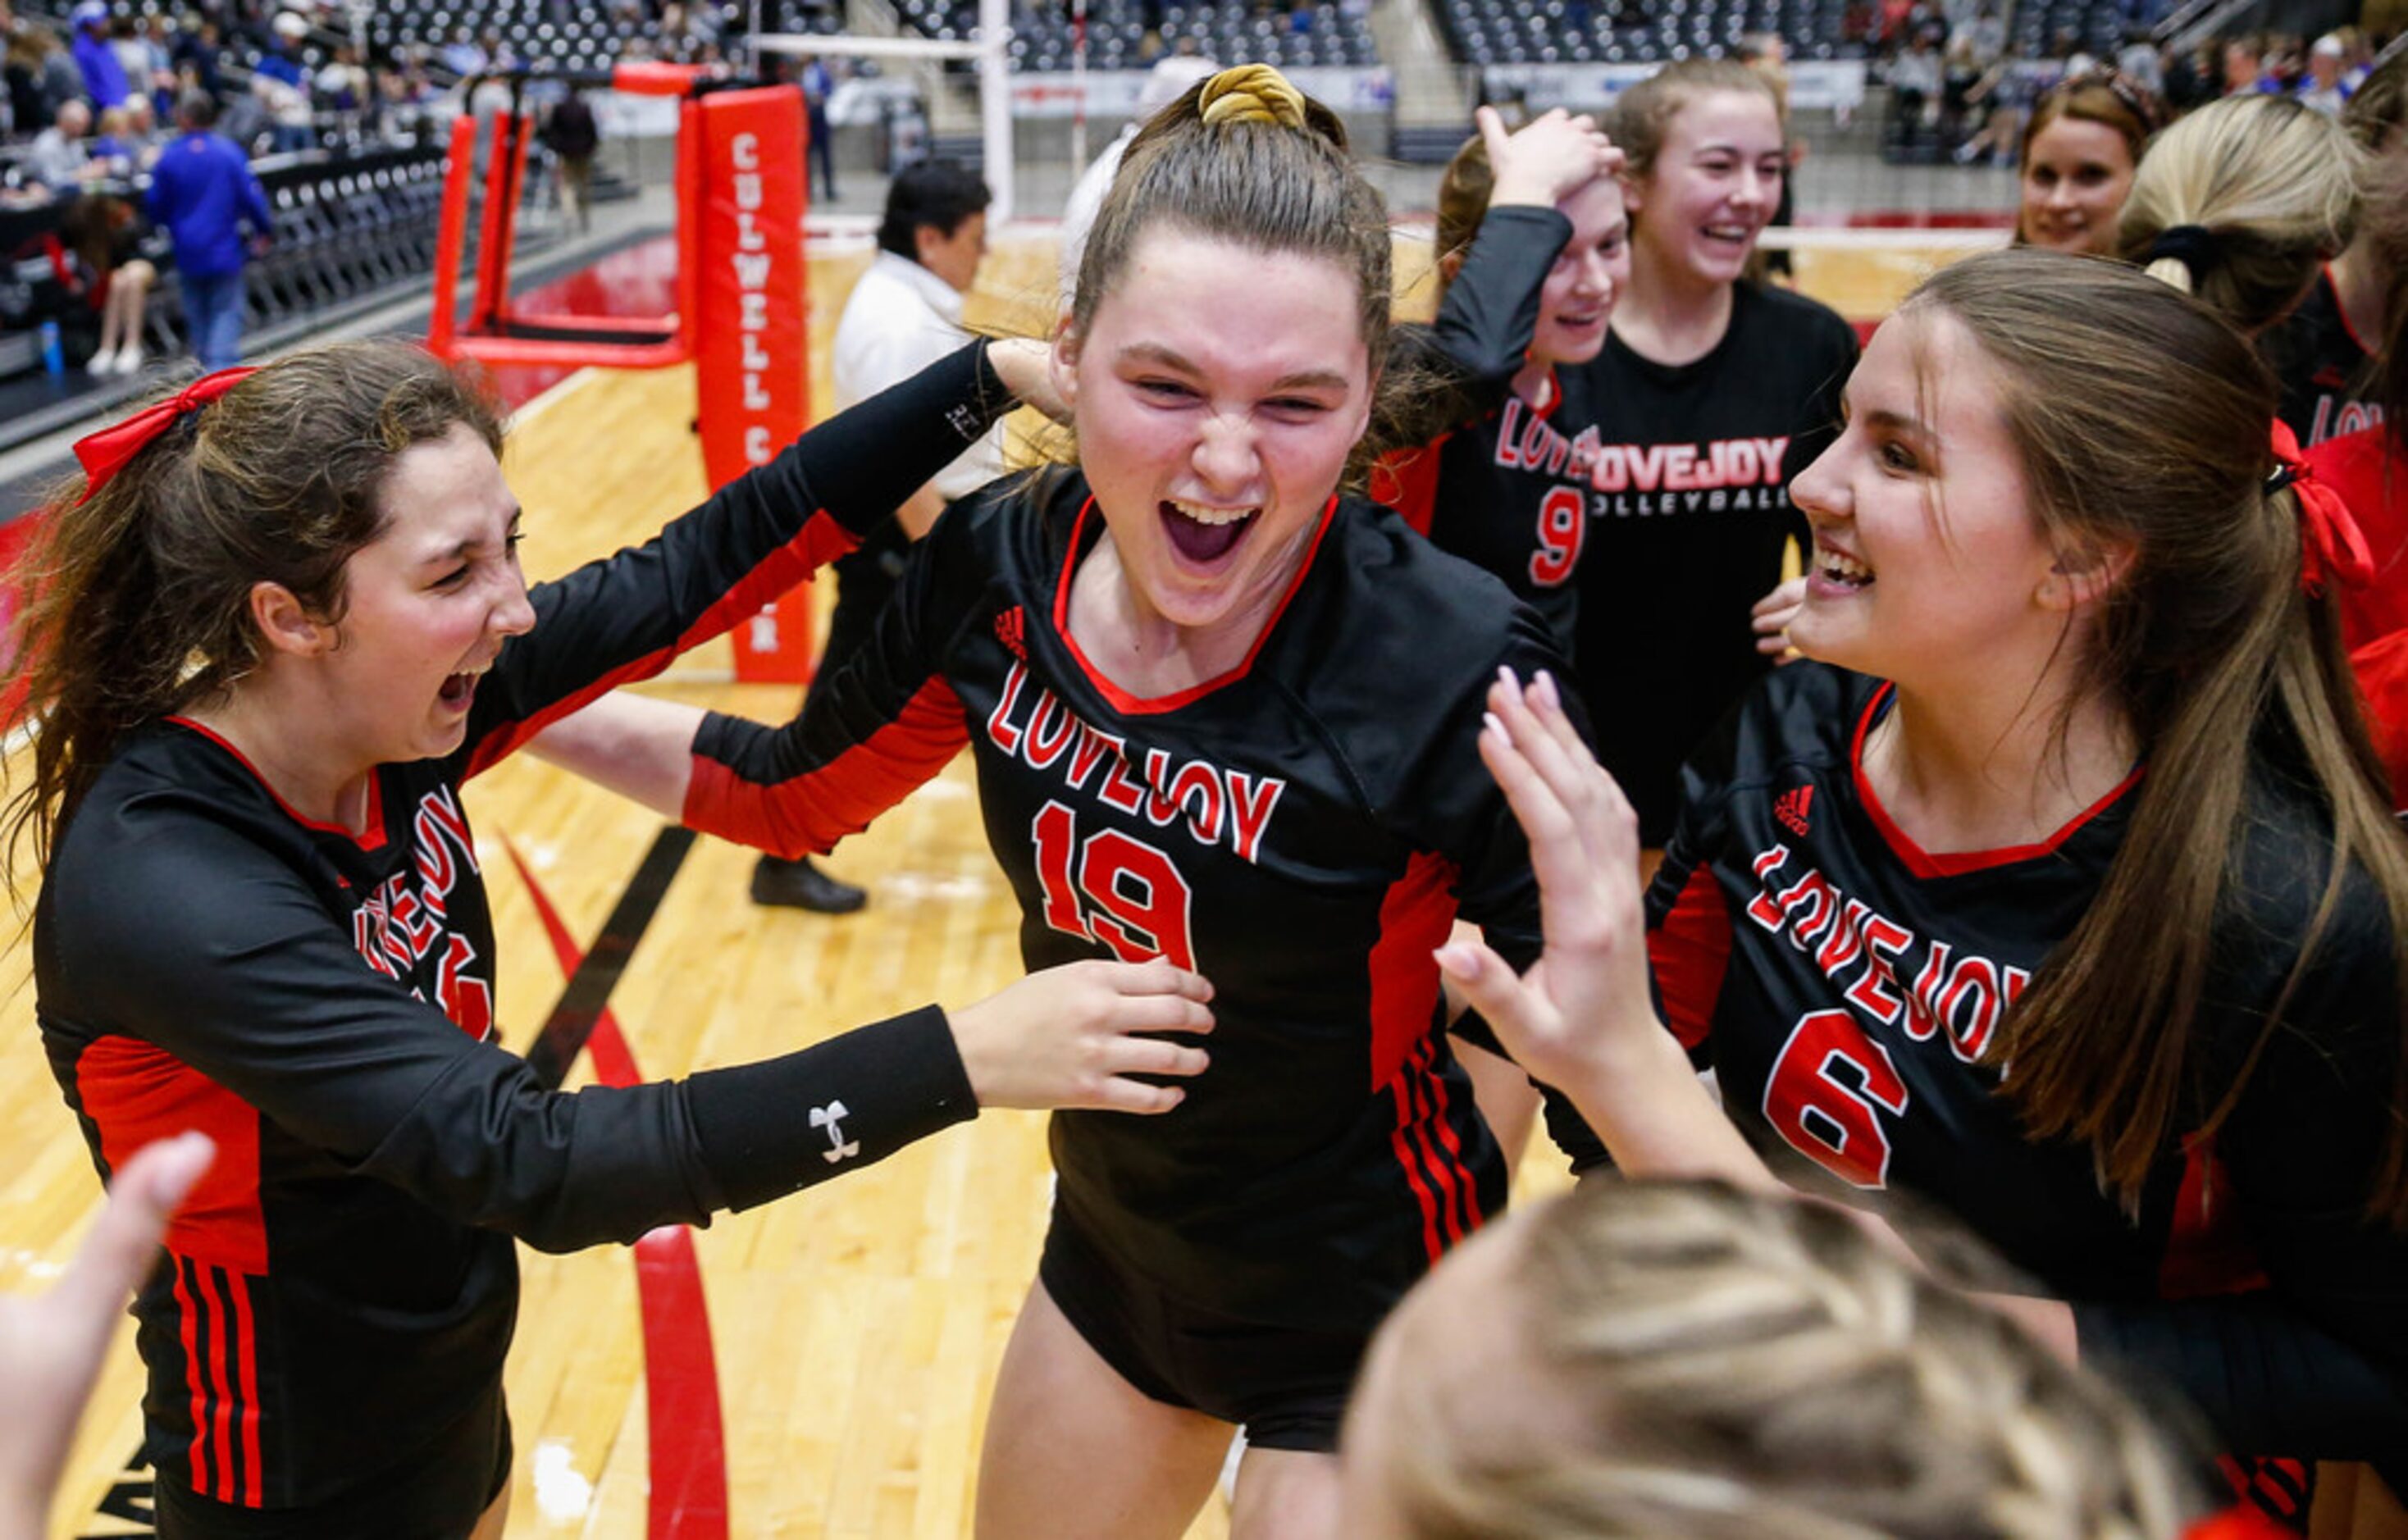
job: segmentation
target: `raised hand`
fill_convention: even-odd
[[[1549,110],[1509,135],[1494,107],[1482,107],[1474,115],[1494,172],[1489,206],[1522,205],[1551,207],[1597,178],[1619,173],[1625,156],[1588,115],[1572,116],[1560,108]]]
[[[1203,1048],[1145,1034],[1167,1033],[1203,1034],[1213,1029],[1209,981],[1160,959],[1141,963],[1082,962],[1038,972],[977,1005],[948,1013],[965,1068],[981,1107],[1084,1108],[1154,1114],[1169,1111],[1183,1099],[1183,1090],[1128,1079],[1134,1074],[1193,1077],[1210,1062]]]
[[[1508,671],[1489,690],[1489,714],[1478,747],[1526,834],[1541,891],[1544,952],[1522,978],[1484,945],[1461,939],[1439,949],[1438,962],[1523,1067],[1542,1081],[1568,1087],[1598,1071],[1600,1057],[1631,1034],[1663,1036],[1649,992],[1635,814],[1617,785],[1596,761],[1563,711],[1554,678],[1542,672],[1526,689]]]
[[[211,1141],[199,1134],[187,1134],[145,1147],[116,1172],[106,1208],[57,1285],[40,1297],[0,1296],[0,1540],[32,1540],[44,1533],[49,1505],[98,1369],[132,1291],[157,1257],[159,1239],[174,1211],[216,1156]]]
[[[1788,639],[1787,629],[1802,606],[1807,578],[1799,576],[1778,585],[1752,606],[1751,616],[1758,652],[1784,663],[1797,656]]]

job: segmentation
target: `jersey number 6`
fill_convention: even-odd
[[[1078,842],[1072,808],[1050,800],[1032,822],[1039,877],[1044,892],[1044,915],[1051,928],[1104,944],[1123,961],[1136,962],[1162,956],[1182,969],[1195,970],[1189,921],[1193,893],[1166,853],[1116,829],[1098,830]]]
[[[1904,1116],[1909,1094],[1885,1048],[1870,1041],[1846,1010],[1829,1009],[1810,1013],[1799,1021],[1773,1065],[1763,1098],[1763,1115],[1789,1144],[1845,1181],[1863,1189],[1884,1188],[1892,1148],[1879,1115]]]

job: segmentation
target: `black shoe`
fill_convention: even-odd
[[[867,890],[838,880],[816,867],[809,858],[792,861],[766,855],[757,862],[751,883],[751,897],[756,905],[799,908],[824,914],[844,914],[860,910],[867,905]]]

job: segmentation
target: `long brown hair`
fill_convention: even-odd
[[[2230,1113],[2304,972],[2333,928],[2345,883],[2372,883],[2386,908],[2395,970],[2408,960],[2408,848],[2392,818],[2385,775],[2363,721],[2332,603],[2301,591],[2299,509],[2292,492],[2268,490],[2275,384],[2248,344],[2205,307],[2125,266],[2046,252],[2010,250],[1960,262],[1928,279],[1900,312],[1937,311],[1963,325],[1999,371],[2004,417],[2028,478],[2036,516],[2062,549],[2128,550],[2130,565],[2105,600],[2083,668],[2082,689],[2104,692],[2127,712],[2147,762],[2127,835],[2095,901],[2004,1021],[1995,1051],[2009,1094],[2036,1135],[2087,1142],[2105,1185],[2132,1203],[2177,1134],[2212,1134]],[[2237,899],[2253,777],[2271,771],[2307,790],[2331,825],[2321,895],[2286,980],[2238,1072],[2205,1067],[2193,1039],[2218,929]],[[2396,1222],[2408,1221],[2407,1124],[2395,1117],[2369,1205]],[[2394,1108],[2408,1104],[2406,1082],[2393,1087]]]
[[[248,609],[254,584],[277,582],[323,619],[340,620],[345,563],[383,527],[382,489],[397,455],[465,423],[498,454],[502,432],[498,409],[480,385],[410,344],[368,341],[315,348],[272,363],[180,419],[88,498],[80,475],[56,492],[15,578],[26,599],[14,632],[15,651],[0,688],[22,683],[35,733],[31,766],[2,811],[13,893],[21,847],[30,834],[37,864],[46,865],[62,829],[126,733],[145,722],[218,697],[259,663],[261,644]]]

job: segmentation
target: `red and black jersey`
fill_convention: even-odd
[[[71,816],[47,874],[35,923],[37,1014],[50,1061],[104,1174],[150,1140],[197,1127],[215,1137],[218,1160],[167,1231],[165,1260],[137,1298],[149,1455],[163,1478],[239,1509],[321,1508],[408,1467],[497,1386],[518,1300],[512,1235],[546,1249],[568,1249],[762,1202],[854,1167],[976,1110],[944,1020],[933,1007],[777,1061],[634,1089],[552,1092],[496,1041],[493,925],[460,787],[546,723],[728,626],[856,540],[986,425],[1005,397],[971,349],[821,428],[639,547],[534,589],[535,629],[509,641],[479,687],[463,746],[449,758],[380,767],[363,833],[316,824],[286,806],[232,746],[179,718],[133,732]],[[377,1533],[465,1533],[474,1514],[379,1517]]]
[[[2342,307],[2329,265],[2320,270],[2317,279],[2294,311],[2265,333],[2260,350],[2276,376],[2282,392],[2276,417],[2291,428],[2303,448],[2382,423],[2381,406],[2371,399],[2373,349],[2353,331]]]
[[[2125,835],[2142,769],[2044,843],[1956,855],[1924,852],[1888,818],[1862,772],[1862,743],[1892,699],[1886,685],[1816,663],[1784,667],[1749,697],[1684,772],[1681,821],[1649,896],[1651,961],[1665,1020],[1716,1073],[1727,1112],[1794,1180],[1870,1205],[1902,1194],[1952,1215],[2075,1309],[2083,1349],[2131,1361],[2188,1393],[2237,1453],[2393,1462],[2408,1444],[2408,1241],[2359,1217],[2391,1118],[2401,1019],[2385,905],[2368,880],[2353,879],[2259,1062],[2243,1064],[2298,955],[2329,866],[2329,824],[2271,770],[2256,777],[2235,893],[2194,1035],[2185,1114],[2198,1127],[2246,1073],[2236,1108],[2212,1139],[2186,1137],[2171,1145],[2133,1214],[2100,1189],[2087,1146],[2028,1139],[2000,1087],[1992,1044],[2004,1015],[2093,901]]]
[[[1103,528],[1081,475],[1059,470],[1000,482],[953,508],[920,545],[869,648],[785,729],[713,716],[697,735],[688,822],[783,853],[826,849],[940,769],[967,741],[974,750],[989,841],[1023,907],[1022,952],[1031,969],[1089,957],[1168,958],[1213,980],[1211,1065],[1167,1116],[1059,1112],[1052,1123],[1059,1203],[1117,1260],[1192,1305],[1263,1325],[1366,1333],[1412,1281],[1504,1201],[1504,1167],[1446,1042],[1433,950],[1459,912],[1519,963],[1538,950],[1537,891],[1520,831],[1475,752],[1484,694],[1499,666],[1562,668],[1541,625],[1489,577],[1439,553],[1373,504],[1333,498],[1289,593],[1246,662],[1222,677],[1166,698],[1135,698],[1092,667],[1066,629],[1072,574]],[[1557,1134],[1585,1160],[1597,1148],[1566,1119]]]
[[[1680,765],[1718,720],[1770,665],[1756,650],[1750,606],[1779,582],[1784,548],[1805,525],[1786,501],[1786,482],[1837,435],[1840,394],[1857,354],[1854,332],[1833,310],[1784,291],[1737,283],[1726,337],[1706,356],[1681,366],[1654,364],[1612,335],[1596,361],[1559,376],[1578,375],[1590,422],[1563,429],[1576,450],[1587,447],[1588,528],[1580,571],[1576,655],[1603,761],[1635,805],[1646,844],[1660,846],[1671,830]],[[1533,430],[1517,452],[1555,455],[1549,433]]]
[[[1506,207],[1489,211],[1457,277],[1448,286],[1434,325],[1398,327],[1392,362],[1430,368],[1445,385],[1422,405],[1424,441],[1383,454],[1374,466],[1370,493],[1441,549],[1494,574],[1546,621],[1561,650],[1572,649],[1578,591],[1572,582],[1588,533],[1588,478],[1598,441],[1584,374],[1551,374],[1540,403],[1525,402],[1511,388],[1532,341],[1543,281],[1570,233],[1570,221],[1554,208]]]

